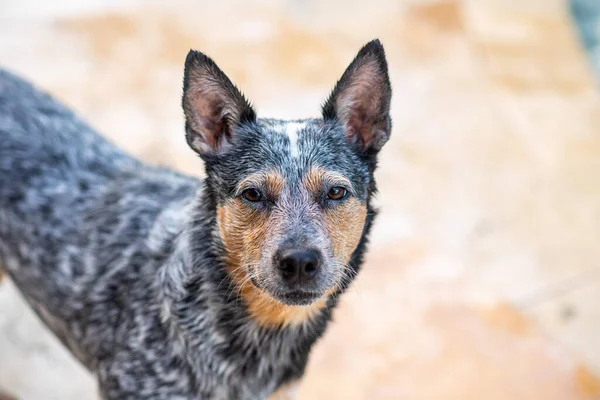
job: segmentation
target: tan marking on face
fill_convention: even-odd
[[[321,299],[308,306],[290,306],[280,303],[254,285],[249,279],[251,270],[247,266],[256,266],[259,262],[265,244],[278,230],[278,226],[283,222],[264,212],[252,209],[240,199],[236,198],[217,208],[217,218],[219,233],[225,248],[227,256],[227,270],[235,286],[238,293],[247,305],[249,314],[261,325],[268,326],[282,326],[302,324],[314,316],[320,310],[326,306],[326,298]],[[274,172],[252,175],[241,183],[239,187],[255,186],[266,189],[271,196],[278,196],[283,188],[284,180],[280,175]]]
[[[246,204],[239,197],[228,201],[225,205],[217,207],[217,220],[220,235],[227,251],[228,263],[235,266],[248,265],[256,265],[260,258],[264,244],[276,230],[278,221],[259,210],[254,209]],[[277,197],[282,190],[284,182],[283,177],[275,172],[261,172],[248,177],[238,185],[239,191],[252,186],[262,191],[266,189],[268,195]]]
[[[321,298],[312,304],[304,306],[293,306],[280,303],[250,283],[243,286],[240,290],[240,294],[247,304],[249,313],[260,325],[273,327],[278,326],[295,326],[300,325],[308,321],[317,315],[320,311],[326,307],[327,295]]]
[[[367,207],[355,198],[349,198],[334,209],[325,211],[325,226],[331,240],[334,254],[338,260],[348,263],[360,240],[365,222],[367,213]]]
[[[326,210],[324,214],[325,228],[332,243],[333,251],[336,258],[345,263],[349,262],[351,256],[359,242],[361,237],[367,214],[367,207],[356,198],[352,197],[342,201],[334,209]],[[325,190],[324,186],[328,183],[343,184],[350,187],[350,182],[343,176],[335,172],[325,170],[321,168],[314,168],[305,174],[304,181],[305,187],[312,193],[317,195]]]
[[[228,264],[235,266],[250,264],[255,264],[259,259],[264,242],[269,232],[267,215],[257,210],[253,210],[242,202],[239,198],[227,202],[225,205],[217,207],[217,217],[219,232],[227,253]]]

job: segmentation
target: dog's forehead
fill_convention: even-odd
[[[280,170],[286,179],[294,179],[304,175],[312,169],[317,168],[324,170],[334,171],[349,178],[361,176],[366,168],[358,159],[347,139],[341,125],[329,124],[320,119],[288,120],[266,119],[260,119],[258,131],[254,132],[258,140],[259,146],[263,148],[265,157],[263,161],[263,168]]]
[[[269,119],[260,121],[260,134],[268,146],[270,146],[273,151],[277,151],[296,157],[299,155],[298,148],[298,140],[300,133],[304,134],[304,132],[310,125],[310,121],[304,120],[296,120],[292,121]]]
[[[301,157],[302,154],[307,154],[310,141],[306,140],[309,136],[321,134],[322,127],[317,121],[311,120],[295,120],[291,121],[279,120],[265,120],[263,123],[263,134],[276,142],[280,142],[282,145],[279,150],[286,153],[291,157],[296,159]],[[300,151],[300,146],[299,141],[301,135],[303,146],[304,153]]]
[[[315,119],[295,120],[284,120],[266,119],[261,121],[260,135],[264,143],[278,160],[282,161],[283,166],[296,167],[307,166],[317,164],[322,167],[335,167],[340,168],[344,165],[337,165],[341,157],[349,149],[345,145],[342,133],[324,124],[322,120]]]

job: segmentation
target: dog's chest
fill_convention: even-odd
[[[195,381],[200,383],[200,392],[205,394],[201,398],[228,399],[266,399],[277,393],[278,398],[291,398],[282,396],[288,391],[282,390],[301,378],[306,365],[310,348],[316,338],[296,329],[283,330],[257,329],[252,326],[239,327],[226,335],[211,333],[210,346],[203,346],[200,342],[194,347],[201,352],[194,357],[196,362],[192,370],[196,377]]]
[[[265,342],[259,345],[243,347],[236,344],[230,350],[236,353],[228,358],[229,363],[232,367],[232,373],[229,377],[230,384],[226,385],[230,388],[238,386],[244,393],[230,393],[230,395],[237,395],[241,398],[252,398],[261,399],[270,397],[274,392],[279,391],[279,396],[283,393],[279,389],[286,386],[300,378],[304,370],[307,360],[309,350],[301,348],[289,337],[285,336],[276,339],[272,338],[264,338]]]

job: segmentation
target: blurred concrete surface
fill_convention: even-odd
[[[0,4],[0,63],[54,93],[120,146],[143,159],[202,176],[201,164],[184,143],[180,98],[183,59],[190,46],[210,54],[257,106],[259,115],[297,118],[318,115],[320,104],[362,43],[378,36],[387,48],[393,87],[394,136],[382,153],[379,177],[381,214],[374,231],[366,266],[336,312],[334,324],[315,349],[298,397],[302,399],[600,399],[600,100],[593,74],[564,0],[472,0],[340,1],[293,0],[241,2],[74,0],[3,0]],[[0,288],[0,388],[27,400],[50,399],[96,399],[94,381],[43,328],[7,281]]]

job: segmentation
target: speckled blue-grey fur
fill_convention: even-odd
[[[219,155],[203,155],[208,176],[204,182],[164,169],[143,164],[114,147],[58,102],[12,74],[0,71],[0,265],[6,270],[38,315],[87,368],[97,374],[101,395],[106,399],[265,399],[283,385],[301,378],[312,346],[325,330],[338,297],[359,268],[374,213],[369,201],[376,188],[373,177],[377,153],[349,142],[346,133],[330,107],[324,118],[289,122],[250,117],[236,122],[231,148]],[[351,274],[328,300],[328,306],[304,324],[275,327],[260,326],[250,317],[244,304],[235,294],[224,264],[224,249],[216,225],[216,207],[232,196],[238,181],[251,172],[277,168],[291,186],[309,166],[316,165],[342,173],[352,182],[354,195],[368,205],[368,214],[361,240],[349,264]],[[376,53],[388,86],[383,48],[374,41],[369,51]],[[297,131],[293,139],[285,133],[291,123]],[[389,109],[389,92],[383,104]],[[387,108],[385,125],[389,131]]]

